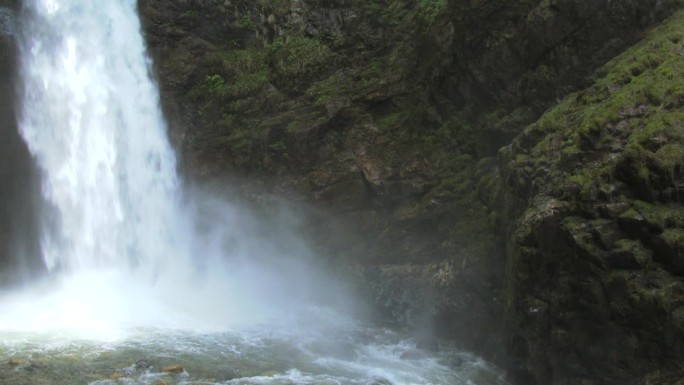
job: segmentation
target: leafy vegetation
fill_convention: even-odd
[[[278,39],[268,46],[269,59],[273,69],[278,75],[280,79],[292,80],[312,76],[325,68],[330,62],[333,57],[332,51],[324,44],[321,41],[301,36],[286,36],[288,37]]]

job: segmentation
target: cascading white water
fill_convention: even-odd
[[[182,222],[178,213],[179,187],[174,155],[167,139],[165,125],[159,107],[158,94],[150,76],[134,0],[83,1],[79,0],[33,0],[27,2],[28,23],[24,31],[22,64],[25,90],[20,126],[21,133],[43,171],[43,194],[55,210],[48,219],[41,243],[44,261],[49,270],[58,269],[70,272],[132,265],[156,270],[162,261],[171,261],[185,246],[178,224]]]
[[[304,312],[314,296],[329,292],[328,302],[341,298],[338,288],[305,258],[306,249],[296,237],[263,235],[263,226],[242,208],[193,190],[192,194],[183,190],[176,172],[175,156],[167,138],[156,86],[152,81],[135,0],[27,0],[23,8],[20,38],[22,93],[19,130],[42,171],[42,193],[46,203],[42,215],[43,231],[41,237],[42,256],[51,278],[43,285],[36,284],[21,292],[0,293],[0,330],[65,331],[94,338],[111,338],[136,328],[165,328],[209,331],[250,328],[258,322],[293,330],[290,316]],[[311,291],[314,280],[322,284]]]
[[[238,210],[215,199],[208,210],[214,217],[203,232],[198,232],[197,203],[181,206],[182,189],[176,171],[175,157],[167,138],[157,90],[151,78],[135,0],[28,0],[25,5],[20,43],[23,90],[19,129],[42,171],[42,192],[47,204],[42,216],[41,251],[46,266],[57,285],[44,288],[37,286],[32,293],[14,293],[0,304],[0,329],[43,330],[47,328],[108,336],[130,327],[163,327],[217,330],[261,320],[277,306],[287,307],[290,290],[280,290],[288,281],[274,276],[266,266],[234,263],[229,268],[226,259],[248,261],[245,251],[257,243],[239,228],[245,223],[235,214]],[[232,255],[227,255],[225,244],[240,237],[240,245],[232,245]],[[282,293],[283,297],[275,300],[275,293]]]

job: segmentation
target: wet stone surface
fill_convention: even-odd
[[[15,17],[14,13],[11,9],[0,6],[0,35],[5,35],[10,36],[14,34],[15,30]]]

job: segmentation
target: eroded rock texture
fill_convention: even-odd
[[[684,256],[684,211],[682,189],[684,185],[684,70],[684,13],[680,12],[646,35],[644,40],[598,70],[594,84],[585,90],[570,95],[530,126],[499,154],[510,218],[519,218],[509,224],[508,323],[510,344],[519,369],[531,375],[539,383],[576,383],[580,378],[586,383],[631,383],[636,375],[652,371],[650,383],[673,383],[681,374],[680,362],[684,346],[684,272],[682,263]],[[675,374],[668,378],[668,369],[674,369]]]
[[[643,33],[682,6],[681,1],[589,0],[499,1],[398,0],[279,1],[139,0],[149,46],[154,59],[173,138],[189,178],[232,187],[262,205],[272,200],[267,192],[307,202],[314,212],[301,228],[333,264],[351,266],[389,318],[406,324],[433,323],[441,333],[502,362],[507,358],[511,376],[521,384],[620,383],[627,381],[667,381],[682,354],[679,301],[681,297],[681,144],[681,50],[677,18],[647,36]],[[602,65],[642,38],[648,39],[596,72]]]

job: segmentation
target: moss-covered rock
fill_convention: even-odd
[[[594,70],[638,39],[642,31],[682,5],[680,0],[561,1],[535,0],[518,1],[358,0],[199,1],[139,0],[149,44],[158,69],[165,111],[171,119],[171,131],[189,177],[204,181],[236,181],[246,195],[259,197],[263,189],[306,201],[321,211],[304,226],[322,255],[339,264],[356,264],[390,283],[408,274],[438,301],[429,309],[444,334],[491,357],[500,353],[503,302],[516,303],[519,291],[503,287],[506,265],[504,224],[512,224],[514,218],[524,217],[508,244],[535,253],[537,237],[562,238],[563,252],[581,254],[586,267],[621,266],[635,270],[654,263],[653,243],[667,251],[679,246],[676,232],[654,233],[653,239],[630,236],[622,226],[640,226],[640,222],[619,219],[631,206],[632,195],[651,205],[678,194],[681,159],[673,125],[663,135],[668,142],[628,136],[612,141],[612,133],[627,130],[646,114],[673,121],[665,106],[675,103],[676,84],[651,85],[661,52],[648,56],[637,52],[628,69],[617,71],[608,67],[603,93],[585,92],[562,102],[558,108],[521,133],[547,109],[572,91],[591,84]],[[623,89],[620,99],[638,92],[646,110],[637,103],[615,111],[622,101],[600,97],[611,94],[615,85],[637,77],[643,73],[643,89]],[[533,273],[537,265],[511,257],[507,271],[521,274],[520,280],[554,283]],[[449,283],[437,285],[425,272],[435,268]],[[668,65],[661,68],[672,79],[678,79],[679,69]],[[503,174],[499,175],[496,153],[517,138],[499,157]],[[537,352],[531,362],[548,363],[544,352]],[[583,122],[570,136],[565,128],[576,120]],[[542,264],[543,271],[554,272],[551,258]],[[564,112],[581,106],[583,113]],[[595,246],[595,239],[612,246]],[[585,334],[577,343],[592,340]],[[570,360],[567,367],[583,365]],[[595,284],[585,288],[595,294]],[[583,167],[594,162],[600,167]]]
[[[684,148],[684,118],[682,114],[684,78],[681,54],[684,50],[684,12],[679,12],[648,34],[645,39],[598,70],[593,85],[567,97],[524,131],[511,145],[499,154],[508,205],[509,253],[507,326],[510,331],[508,344],[514,352],[512,370],[521,379],[538,384],[575,383],[580,380],[587,384],[624,383],[658,370],[662,373],[675,370],[683,353],[684,335],[675,324],[676,315],[683,303],[684,274],[682,240],[684,209],[679,191],[684,182],[682,155]]]

